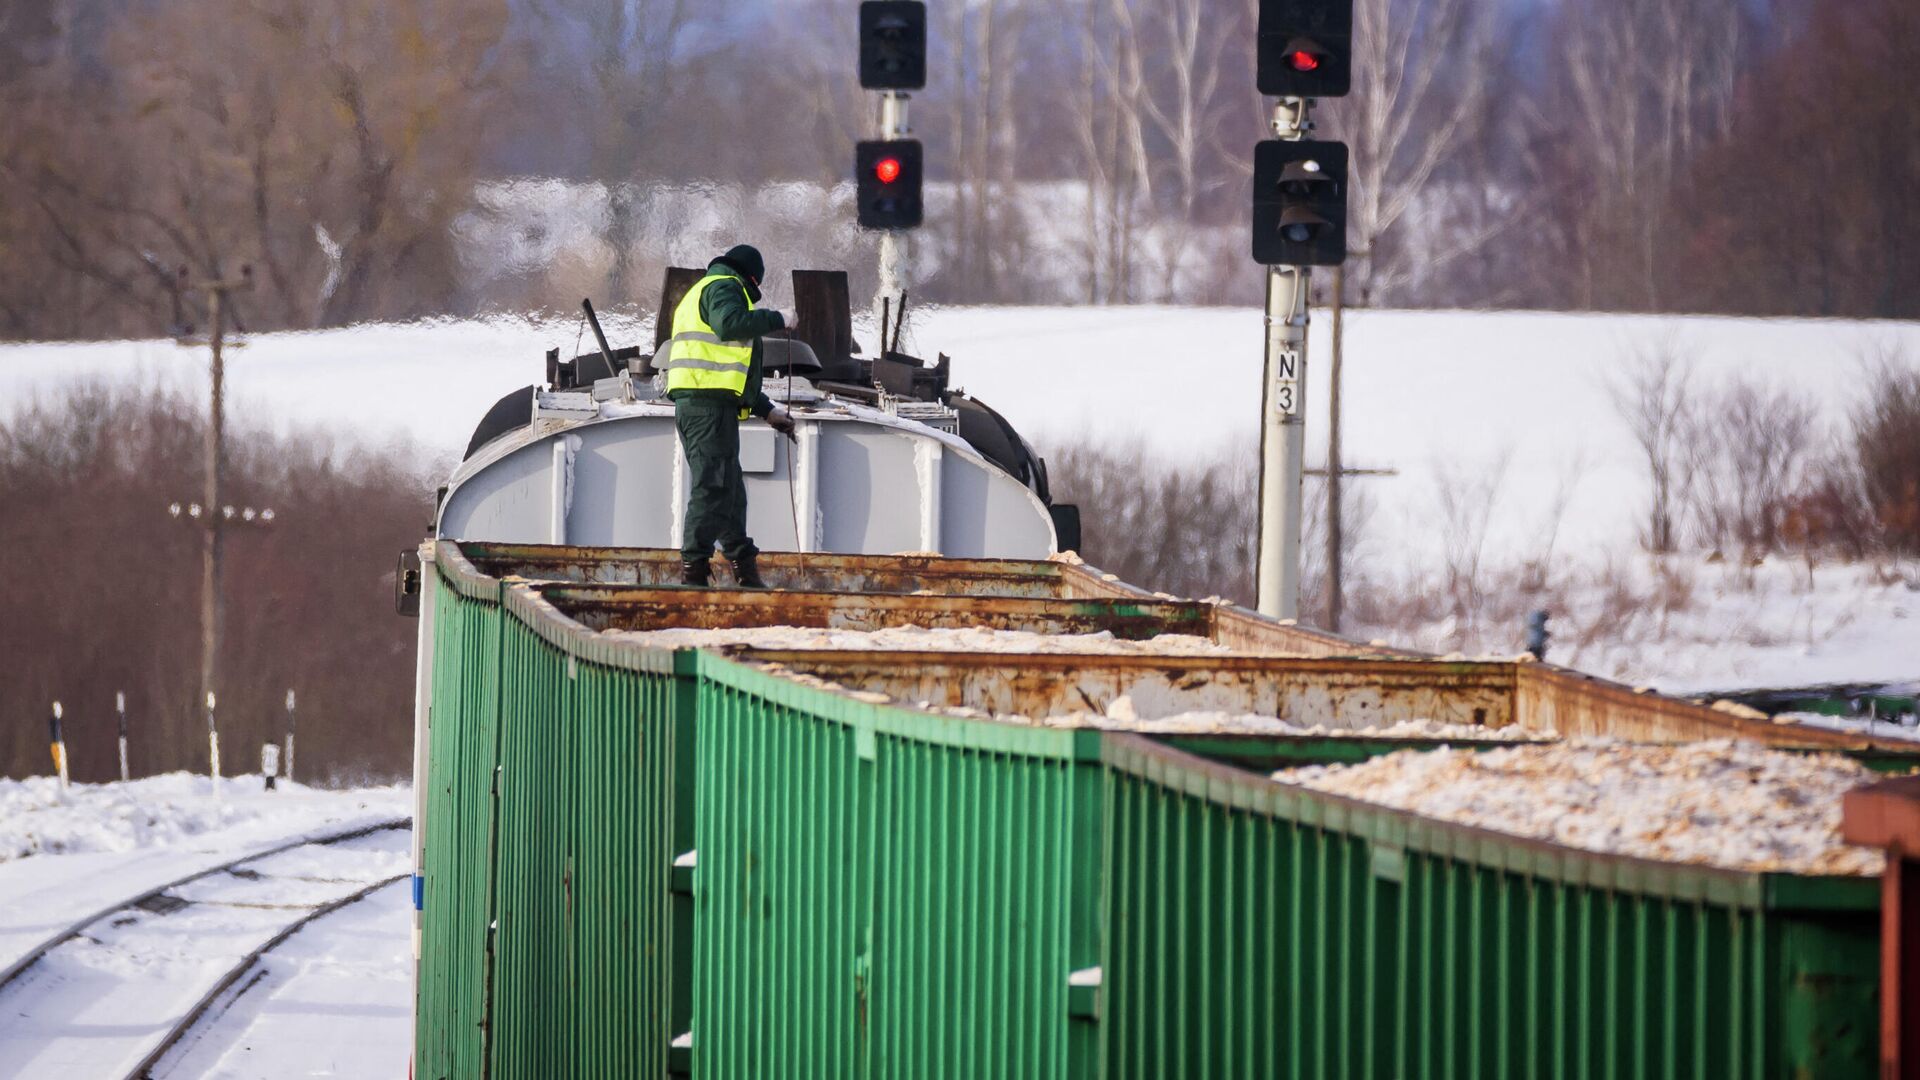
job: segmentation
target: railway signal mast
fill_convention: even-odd
[[[1351,86],[1352,0],[1261,0],[1257,42],[1257,86],[1272,101],[1272,139],[1259,143],[1255,151],[1251,249],[1254,260],[1267,268],[1265,349],[1261,438],[1262,470],[1257,582],[1258,610],[1270,616],[1294,619],[1298,616],[1308,312],[1311,267],[1342,265],[1346,258],[1346,217],[1349,153],[1345,143],[1312,140],[1311,109],[1317,99],[1346,96]]]
[[[877,137],[857,144],[855,168],[857,222],[861,228],[880,230],[879,283],[874,303],[876,322],[882,336],[878,356],[888,351],[884,309],[890,297],[902,294],[907,230],[919,227],[923,220],[922,145],[909,137],[908,91],[922,89],[926,80],[927,17],[922,0],[864,0],[860,7],[860,81],[863,88],[879,91]]]

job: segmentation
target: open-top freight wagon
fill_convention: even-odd
[[[1535,663],[1328,655],[1328,639],[1228,608],[1156,600],[1063,562],[962,564],[927,557],[766,560],[776,596],[718,591],[705,623],[854,630],[975,627],[1147,643],[1165,632],[1233,645],[1232,656],[654,648],[635,635],[677,625],[674,587],[651,584],[666,553],[441,543],[426,548],[421,924],[416,1073],[421,1076],[712,1075],[1870,1076],[1874,1070],[1879,888],[1873,878],[1737,871],[1590,852],[1417,816],[1268,780],[1275,764],[1354,760],[1433,741],[1363,735],[1416,719],[1478,724],[1495,731],[1624,731],[1641,740],[1783,739],[1779,727],[1699,704],[1644,695]],[[1035,722],[1074,709],[1106,717],[1123,695],[1140,719],[1206,710],[1271,714],[1318,734],[1159,734]],[[1838,735],[1791,734],[1897,767],[1913,761]],[[861,592],[800,589],[823,574],[847,574]]]
[[[1897,745],[1771,724],[1749,711],[1649,695],[1527,660],[1449,661],[1356,644],[1228,606],[1154,596],[1056,554],[1067,519],[1025,478],[956,433],[918,422],[868,371],[866,405],[827,389],[801,410],[800,471],[871,468],[787,488],[768,471],[750,497],[800,521],[761,563],[776,592],[675,587],[673,430],[634,400],[640,357],[581,404],[567,377],[529,393],[527,421],[479,439],[409,569],[403,605],[421,616],[416,756],[418,953],[415,1074],[422,1077],[735,1076],[1849,1077],[1875,1073],[1880,891],[1873,876],[1639,857],[1496,831],[1274,779],[1273,770],[1387,760],[1394,754],[1498,754],[1579,735],[1667,745],[1730,738],[1905,770],[1917,762]]]

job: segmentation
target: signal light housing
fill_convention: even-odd
[[[927,23],[924,3],[919,0],[865,0],[860,6],[860,83],[863,88],[883,90],[916,90],[924,87],[926,80],[926,61]]]
[[[919,227],[923,220],[922,168],[922,147],[917,139],[863,141],[856,145],[856,171],[857,222],[863,228],[893,230]]]
[[[1328,98],[1347,96],[1351,89],[1352,0],[1261,0],[1256,51],[1258,89],[1264,96]]]
[[[1255,153],[1252,258],[1263,265],[1338,266],[1346,261],[1347,190],[1350,159],[1347,145],[1337,142],[1265,140],[1257,145]]]

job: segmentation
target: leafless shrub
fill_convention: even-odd
[[[1553,566],[1557,545],[1572,499],[1588,472],[1589,460],[1583,448],[1566,458],[1559,467],[1553,492],[1534,531],[1541,539],[1537,554],[1525,557],[1519,571],[1519,588],[1530,593],[1544,592],[1553,578]]]
[[[1196,597],[1219,595],[1247,605],[1255,601],[1259,496],[1258,454],[1252,446],[1233,447],[1209,459],[1173,464],[1142,445],[1075,442],[1049,455],[1049,472],[1055,498],[1081,506],[1083,529],[1082,555],[1093,564],[1134,583],[1176,595]],[[1310,489],[1304,500],[1301,611],[1323,612],[1326,602],[1322,500]],[[1366,493],[1350,488],[1344,496],[1347,521],[1342,542],[1349,568],[1362,550],[1373,503]],[[1355,574],[1347,587],[1351,594],[1361,579]]]
[[[1762,556],[1780,549],[1791,495],[1802,486],[1819,433],[1817,407],[1805,395],[1742,375],[1715,389],[1696,394],[1680,438],[1688,469],[1687,503],[1700,541],[1717,550],[1736,548],[1746,558]]]
[[[1894,552],[1910,555],[1920,554],[1920,368],[1901,353],[1884,351],[1868,359],[1865,396],[1851,417],[1853,449],[1866,501],[1875,518],[1882,544]]]
[[[1141,444],[1091,445],[1080,443],[1049,454],[1048,471],[1055,498],[1080,505],[1083,527],[1082,555],[1092,563],[1131,582],[1181,596],[1221,595],[1245,603],[1253,601],[1253,570],[1257,543],[1258,457],[1250,451],[1192,464],[1170,463]]]
[[[1673,551],[1677,538],[1676,521],[1684,479],[1685,458],[1683,442],[1691,413],[1692,388],[1689,373],[1676,340],[1670,336],[1640,347],[1607,386],[1608,394],[1645,460],[1651,489],[1647,523],[1641,542],[1657,555]]]
[[[1490,527],[1511,460],[1511,450],[1505,449],[1480,466],[1472,467],[1445,462],[1437,467],[1433,493],[1437,504],[1438,539],[1442,550],[1445,592],[1460,635],[1470,639],[1475,633],[1485,598],[1483,572]]]

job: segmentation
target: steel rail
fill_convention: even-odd
[[[410,871],[369,884],[353,893],[322,904],[283,928],[271,938],[251,951],[226,972],[167,1033],[126,1075],[127,1080],[146,1080],[161,1061],[200,1021],[220,997],[258,963],[260,958],[315,921],[342,908],[361,901],[374,893],[411,878]],[[230,1007],[255,984],[244,987],[226,1004]]]
[[[242,865],[301,847],[333,844],[383,831],[411,826],[411,818],[395,818],[334,833],[296,839],[274,847],[253,852],[219,865],[207,868],[155,887],[128,899],[122,900],[84,916],[43,941],[0,972],[0,991],[4,991],[16,979],[52,950],[77,936],[89,926],[114,913],[149,900],[178,887],[213,875],[230,871]]]

